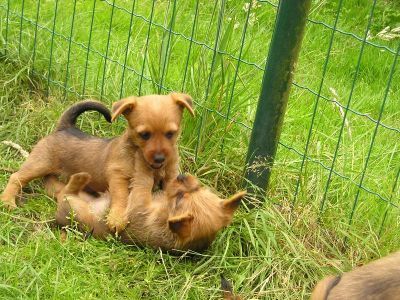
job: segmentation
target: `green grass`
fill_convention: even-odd
[[[330,101],[334,98],[345,106],[350,93],[361,43],[350,35],[336,33],[321,94],[329,100],[320,99],[309,148],[300,183],[301,188],[293,212],[291,208],[316,96],[305,89],[293,86],[290,97],[273,175],[266,200],[250,213],[243,208],[236,216],[233,225],[222,232],[209,250],[193,257],[173,257],[157,251],[122,245],[117,241],[84,240],[79,233],[71,231],[65,244],[60,242],[60,231],[53,226],[54,203],[44,195],[40,181],[29,184],[23,195],[24,207],[15,212],[0,211],[0,298],[83,299],[99,298],[196,299],[220,299],[219,273],[232,280],[235,289],[248,299],[307,299],[314,284],[325,275],[348,270],[399,248],[399,210],[389,206],[377,196],[362,190],[351,227],[347,226],[375,126],[369,117],[377,120],[394,57],[390,51],[370,45],[365,46],[350,108],[364,116],[349,111],[334,170],[347,178],[333,174],[326,196],[325,211],[319,212],[329,171],[315,161],[330,167],[338,139],[342,116],[338,106]],[[240,188],[244,161],[254,114],[277,9],[267,3],[253,5],[242,54],[243,61],[256,63],[261,69],[242,62],[239,67],[235,87],[233,83],[239,52],[241,36],[246,17],[243,1],[225,0],[218,51],[230,54],[214,54],[206,46],[193,43],[188,61],[189,41],[180,35],[170,34],[161,25],[190,38],[197,1],[169,1],[156,1],[150,34],[146,53],[148,24],[140,16],[150,19],[152,0],[136,2],[127,57],[126,48],[132,2],[116,0],[108,49],[107,42],[113,0],[97,1],[89,54],[87,50],[93,5],[92,1],[77,1],[71,47],[69,51],[73,1],[59,0],[54,37],[49,33],[53,30],[54,1],[41,0],[36,45],[34,43],[37,1],[25,0],[20,44],[21,13],[22,1],[0,0],[0,38],[8,53],[0,60],[0,140],[12,140],[28,150],[41,137],[51,132],[59,115],[67,106],[81,98],[91,97],[100,98],[109,105],[123,95],[159,93],[158,82],[168,89],[185,91],[193,96],[197,105],[197,117],[193,120],[186,114],[181,142],[182,169],[195,174],[226,197]],[[392,188],[400,165],[399,135],[400,123],[400,65],[398,61],[381,122],[394,130],[379,126],[362,186],[399,205],[400,187]],[[331,31],[323,25],[308,22],[302,49],[295,74],[295,83],[318,92]],[[202,1],[198,8],[199,12],[193,38],[213,49],[222,2]],[[339,29],[363,37],[372,1],[352,0],[344,2],[338,25]],[[372,37],[387,26],[400,27],[400,6],[396,1],[378,0],[371,28]],[[79,124],[85,131],[102,136],[115,136],[123,131],[125,123],[121,121],[111,126],[94,113],[82,116]],[[4,187],[11,170],[18,168],[23,158],[14,150],[0,144],[0,189]],[[338,1],[313,1],[310,19],[333,25]],[[400,39],[389,41],[372,38],[371,42],[396,50]],[[7,2],[10,2],[9,27],[6,22]],[[53,37],[52,63],[49,69],[50,46]],[[108,58],[104,68],[106,51]]]

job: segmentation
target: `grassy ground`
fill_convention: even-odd
[[[346,179],[334,174],[327,192],[324,213],[319,212],[329,172],[316,161],[330,167],[338,140],[343,113],[333,99],[344,106],[349,98],[361,43],[351,35],[336,33],[321,94],[327,98],[320,99],[308,152],[309,158],[304,167],[295,209],[291,212],[302,156],[307,138],[316,96],[308,90],[295,85],[292,89],[274,173],[266,202],[250,212],[243,209],[236,217],[233,225],[220,234],[210,250],[199,256],[178,258],[156,251],[125,246],[113,240],[102,242],[93,239],[83,240],[80,234],[71,231],[66,242],[61,244],[59,230],[53,226],[54,203],[43,195],[40,182],[32,183],[24,192],[24,207],[14,213],[0,210],[0,298],[40,298],[73,299],[77,298],[220,299],[219,274],[223,273],[246,298],[294,299],[307,298],[315,282],[328,273],[344,271],[395,250],[400,246],[398,209],[389,206],[377,196],[362,190],[351,228],[347,226],[375,127],[370,118],[377,120],[395,55],[389,50],[366,44],[352,98],[347,118],[334,169]],[[197,119],[186,119],[181,144],[182,168],[195,174],[226,196],[239,189],[248,140],[274,20],[276,9],[267,3],[253,3],[250,19],[237,78],[233,85],[246,13],[242,1],[225,1],[217,56],[205,44],[214,47],[221,2],[201,2],[191,47],[186,37],[191,37],[196,1],[178,1],[174,11],[174,1],[156,1],[147,52],[145,52],[149,23],[142,18],[151,19],[151,1],[141,1],[135,5],[130,41],[126,49],[132,2],[117,0],[112,11],[112,1],[97,1],[88,53],[87,48],[92,17],[93,1],[77,1],[72,38],[70,43],[73,1],[59,1],[54,25],[54,1],[41,1],[35,45],[36,0],[10,1],[9,27],[6,26],[7,1],[0,1],[0,35],[9,52],[0,62],[0,140],[12,140],[28,150],[38,139],[51,131],[61,111],[81,97],[96,96],[108,104],[124,95],[160,92],[157,83],[162,83],[161,91],[184,90],[197,100]],[[399,187],[393,187],[400,164],[399,142],[400,114],[400,67],[397,63],[382,118],[372,149],[363,186],[396,204],[400,198]],[[318,92],[331,32],[326,26],[309,22],[295,76],[296,84]],[[400,26],[399,3],[378,0],[371,28],[372,42],[396,51],[400,39],[386,41],[374,36],[384,28]],[[344,1],[338,29],[363,37],[372,0]],[[86,114],[79,123],[85,131],[102,136],[113,136],[121,133],[125,125],[122,121],[111,127],[95,114]],[[18,168],[23,158],[14,150],[0,145],[0,188],[4,186],[11,170]],[[338,1],[314,1],[310,18],[333,26]],[[162,26],[184,35],[169,34]],[[112,29],[108,43],[108,30],[112,14]],[[20,22],[22,2],[24,5],[24,21]],[[52,36],[53,25],[57,34]]]

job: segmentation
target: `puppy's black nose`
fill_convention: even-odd
[[[164,154],[155,154],[153,158],[156,163],[163,163],[165,161],[165,157]]]
[[[177,180],[181,182],[182,182],[186,179],[186,175],[182,174],[180,174],[177,176]]]

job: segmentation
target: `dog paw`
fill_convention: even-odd
[[[1,196],[0,197],[0,201],[1,199],[2,203],[7,209],[12,210],[16,209],[17,207],[15,200],[15,198],[8,198],[3,195]]]
[[[85,172],[82,172],[74,174],[71,176],[71,180],[75,181],[73,182],[82,186],[88,184],[91,180],[91,175],[89,173]]]
[[[129,222],[127,216],[126,217],[125,213],[119,213],[121,212],[111,210],[107,217],[107,224],[109,227],[111,231],[118,233],[124,230]]]

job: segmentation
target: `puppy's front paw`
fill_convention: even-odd
[[[107,224],[109,227],[111,231],[119,233],[125,229],[128,223],[128,219],[125,213],[126,212],[121,212],[117,210],[110,210],[110,211],[107,217]]]

